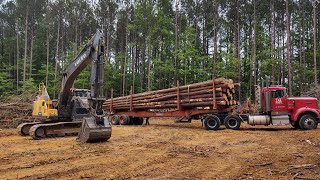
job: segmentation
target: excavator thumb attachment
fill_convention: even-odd
[[[81,142],[82,143],[87,143],[100,142],[107,141],[111,136],[111,125],[108,119],[105,117],[102,118],[102,121],[96,120],[95,117],[91,116],[92,117],[88,117],[84,118],[82,124],[81,129],[78,135],[77,140]]]

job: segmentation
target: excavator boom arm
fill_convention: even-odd
[[[99,29],[79,54],[68,66],[63,74],[63,75],[60,92],[58,102],[58,106],[59,116],[62,117],[69,117],[70,115],[70,109],[71,108],[67,107],[72,97],[70,95],[71,91],[70,90],[75,80],[78,76],[88,64],[92,63],[93,64],[91,73],[91,86],[97,86],[94,81],[92,83],[92,79],[96,79],[97,75],[97,71],[95,70],[94,69],[97,60],[97,56],[98,56],[103,59],[103,56],[97,55],[98,50],[102,48],[103,48],[102,41],[103,43],[103,34]],[[91,90],[94,90],[93,95],[97,93],[95,92],[98,92],[91,87]],[[104,73],[103,72],[103,65],[102,63],[102,67],[98,67],[102,69],[100,72]],[[102,84],[98,85],[102,88]],[[97,76],[101,76],[100,74]]]

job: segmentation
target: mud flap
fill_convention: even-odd
[[[112,128],[111,130],[111,125],[109,121],[106,117],[103,118],[103,122],[99,123],[98,124],[94,117],[87,117],[83,119],[82,125],[80,131],[78,135],[77,140],[82,143],[90,143],[107,141],[111,136]]]

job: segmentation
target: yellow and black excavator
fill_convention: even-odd
[[[25,136],[30,135],[34,139],[38,139],[55,136],[62,136],[70,134],[78,134],[78,140],[84,143],[88,142],[107,141],[111,136],[111,125],[104,113],[102,106],[105,99],[103,95],[103,90],[104,72],[103,68],[104,60],[104,45],[103,41],[104,37],[102,31],[98,30],[95,34],[79,54],[68,66],[63,74],[63,77],[59,97],[57,101],[51,100],[43,83],[38,86],[38,94],[33,104],[33,110],[32,115],[37,118],[40,122],[23,123],[18,126],[18,134]],[[72,88],[74,81],[84,68],[91,63],[91,67],[90,90],[84,89],[76,89]]]

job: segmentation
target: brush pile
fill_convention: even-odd
[[[33,122],[35,119],[32,118],[32,102],[35,96],[34,94],[30,94],[26,93],[21,95],[11,96],[7,97],[4,101],[0,101],[0,128],[13,128],[17,127],[20,123],[25,122]]]
[[[301,96],[306,97],[314,97],[318,99],[319,101],[320,99],[320,86],[318,85],[314,86],[314,85],[310,87],[307,91],[301,92]]]
[[[213,107],[215,102],[218,107],[222,108],[240,104],[240,103],[234,99],[235,93],[235,84],[231,79],[219,78],[218,79],[187,85],[178,87],[154,91],[152,91],[120,97],[108,99],[104,104],[105,109],[110,109],[112,103],[112,110],[127,110],[138,109],[142,110],[151,109],[176,108],[180,107],[186,109],[196,108],[201,107]]]

